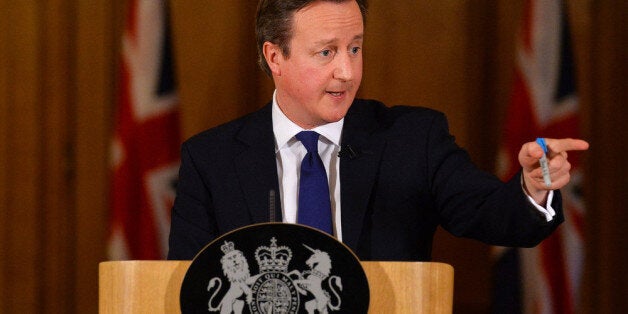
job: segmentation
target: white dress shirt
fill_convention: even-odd
[[[304,130],[288,119],[278,106],[275,95],[273,95],[272,115],[273,127],[275,138],[275,149],[282,209],[283,222],[297,223],[298,197],[298,188],[301,163],[307,151],[295,135]],[[325,167],[329,184],[334,234],[338,240],[342,241],[340,206],[340,198],[339,159],[338,154],[340,150],[340,141],[344,119],[337,122],[327,124],[310,129],[320,134],[318,145],[318,151]]]

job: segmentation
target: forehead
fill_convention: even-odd
[[[319,34],[330,34],[351,32],[351,34],[345,34],[352,37],[363,32],[363,23],[362,14],[358,5],[355,1],[347,1],[339,3],[327,1],[316,1],[311,4],[295,12],[293,18],[293,35],[318,33]]]

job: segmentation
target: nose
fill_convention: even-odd
[[[336,59],[334,73],[334,78],[343,81],[350,81],[353,77],[354,74],[353,71],[354,62],[358,62],[348,53],[344,53],[338,54]]]

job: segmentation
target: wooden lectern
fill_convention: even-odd
[[[180,313],[179,292],[184,277],[191,262],[187,261],[114,261],[99,263],[99,310],[100,314],[111,313]],[[430,262],[361,262],[369,282],[370,296],[369,313],[451,313],[453,305],[453,267],[447,264]]]

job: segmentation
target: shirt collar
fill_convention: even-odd
[[[287,145],[292,139],[293,141],[295,135],[304,130],[304,129],[292,122],[281,110],[278,105],[276,98],[276,89],[273,94],[272,113],[273,128],[276,144],[276,151]],[[316,132],[335,145],[340,147],[340,141],[344,122],[344,118],[336,122],[329,123],[310,129]]]

